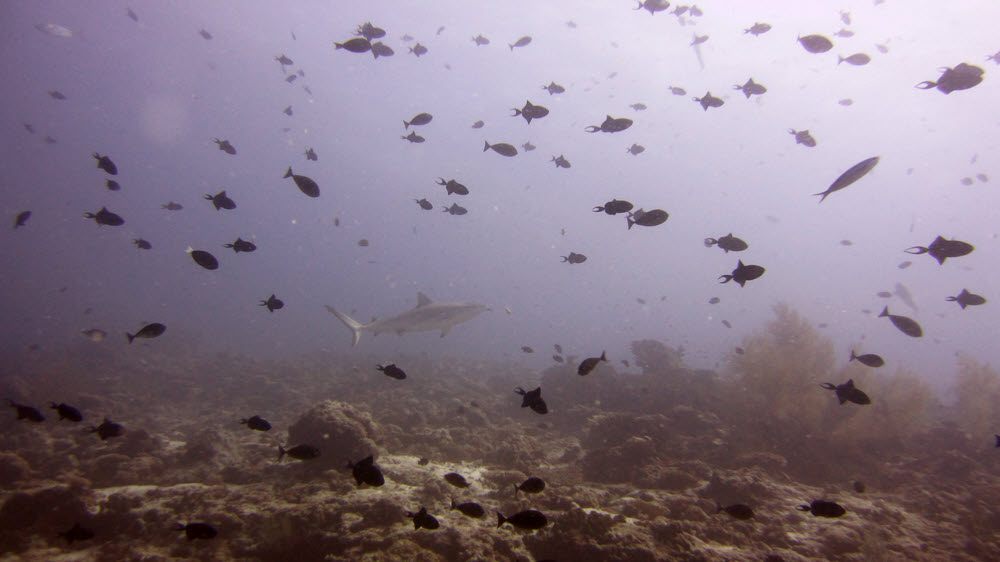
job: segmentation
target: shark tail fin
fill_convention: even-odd
[[[327,305],[326,304],[326,309],[335,316],[343,323],[352,330],[352,347],[357,345],[360,339],[361,335],[362,326],[359,322]]]

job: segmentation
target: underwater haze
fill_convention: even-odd
[[[891,479],[879,461],[916,454],[904,442],[965,443],[962,461],[944,468],[895,467],[960,480],[996,469],[992,438],[1000,429],[997,329],[999,134],[996,114],[1000,3],[976,1],[732,2],[600,1],[256,2],[19,2],[3,7],[3,212],[0,398],[11,400],[0,480],[8,488],[0,516],[19,520],[44,482],[78,498],[77,517],[0,534],[0,551],[44,560],[65,548],[102,556],[151,555],[203,559],[193,544],[260,535],[261,544],[213,546],[216,559],[274,559],[318,543],[315,560],[426,556],[430,559],[593,559],[867,559],[954,555],[983,560],[997,527],[996,502],[940,532],[968,550],[919,550],[928,529],[894,529],[912,542],[879,551],[877,525],[847,505],[858,527],[830,540],[753,542],[751,526],[717,536],[701,514],[674,528],[687,492],[739,526],[750,480],[768,474],[775,488],[757,496],[756,516],[794,490],[790,511],[770,516],[776,529],[802,515],[793,509],[857,478],[881,483],[886,511],[907,509],[907,488],[927,481]],[[170,527],[181,517],[212,518],[226,503],[166,515],[167,539],[115,522],[92,521],[100,547],[68,539],[65,528],[122,504],[107,499],[134,486],[216,485],[315,486],[337,473],[333,492],[357,494],[341,465],[369,454],[381,463],[391,484],[421,490],[350,498],[359,518],[374,504],[384,517],[344,532],[306,529],[302,513],[265,532],[231,514],[217,517],[218,538],[189,525],[180,547]],[[378,538],[410,533],[417,509],[448,511],[449,487],[421,479],[461,464],[479,479],[479,502],[499,501],[497,488],[547,470],[549,528],[469,546],[469,558],[414,538],[412,550],[379,551]],[[325,471],[282,475],[273,455],[342,422],[358,435],[342,455],[322,446]],[[150,459],[127,475],[107,476],[107,445],[99,423],[105,415],[146,437],[114,455]],[[61,415],[44,408],[51,400],[81,403],[98,436],[49,427]],[[646,495],[669,489],[672,498],[636,496],[636,502],[670,504],[669,513],[600,502],[616,485]],[[633,551],[601,551],[601,535],[638,524]],[[277,428],[265,439],[234,423],[257,412]],[[880,426],[864,453],[844,436]],[[482,433],[458,436],[468,411],[479,414]],[[256,488],[233,503],[271,502],[278,495]],[[35,426],[18,406],[33,404],[51,418]],[[538,386],[549,401],[546,414],[522,392]],[[69,451],[83,459],[68,468],[50,460]],[[685,454],[670,461],[680,442],[663,424],[684,432]],[[374,368],[395,363],[409,376],[404,380]],[[644,465],[673,466],[677,473],[650,475]],[[363,531],[376,534],[355,544],[342,537]],[[635,474],[613,468],[636,458]],[[447,447],[433,437],[452,428]],[[223,190],[236,207],[219,208]]]

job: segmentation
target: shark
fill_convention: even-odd
[[[490,308],[481,304],[469,302],[435,302],[419,291],[417,307],[398,314],[363,324],[328,305],[324,307],[352,331],[352,347],[358,345],[362,332],[369,331],[377,335],[381,332],[393,332],[399,335],[410,332],[440,331],[442,338],[456,325],[467,321]]]

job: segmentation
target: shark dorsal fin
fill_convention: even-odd
[[[431,304],[433,302],[426,295],[421,292],[418,292],[418,301],[417,308]]]

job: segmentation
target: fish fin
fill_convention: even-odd
[[[485,145],[483,150],[484,152],[490,149],[491,147],[488,142],[489,141],[484,141]]]
[[[128,339],[128,343],[131,344],[135,337],[135,335],[128,333],[126,333],[126,335]]]
[[[854,350],[851,350],[849,361],[853,361],[858,358],[857,357]]]
[[[431,304],[434,302],[421,292],[418,292],[418,301],[417,308]]]
[[[890,316],[887,306],[885,306],[883,310],[878,316],[879,317],[885,317]]]
[[[499,511],[495,512],[497,513],[498,521],[497,528],[500,528],[506,520],[506,519]]]
[[[812,195],[817,196],[821,196],[821,198],[819,202],[822,203],[825,199],[828,194],[829,196],[829,192],[826,191],[818,193]]]
[[[335,316],[343,323],[352,330],[352,347],[357,345],[360,339],[362,330],[364,326],[355,320],[327,305],[325,305],[326,309]]]
[[[285,178],[292,177],[293,175],[291,166],[289,166],[287,171],[286,173],[283,177],[283,179]]]

